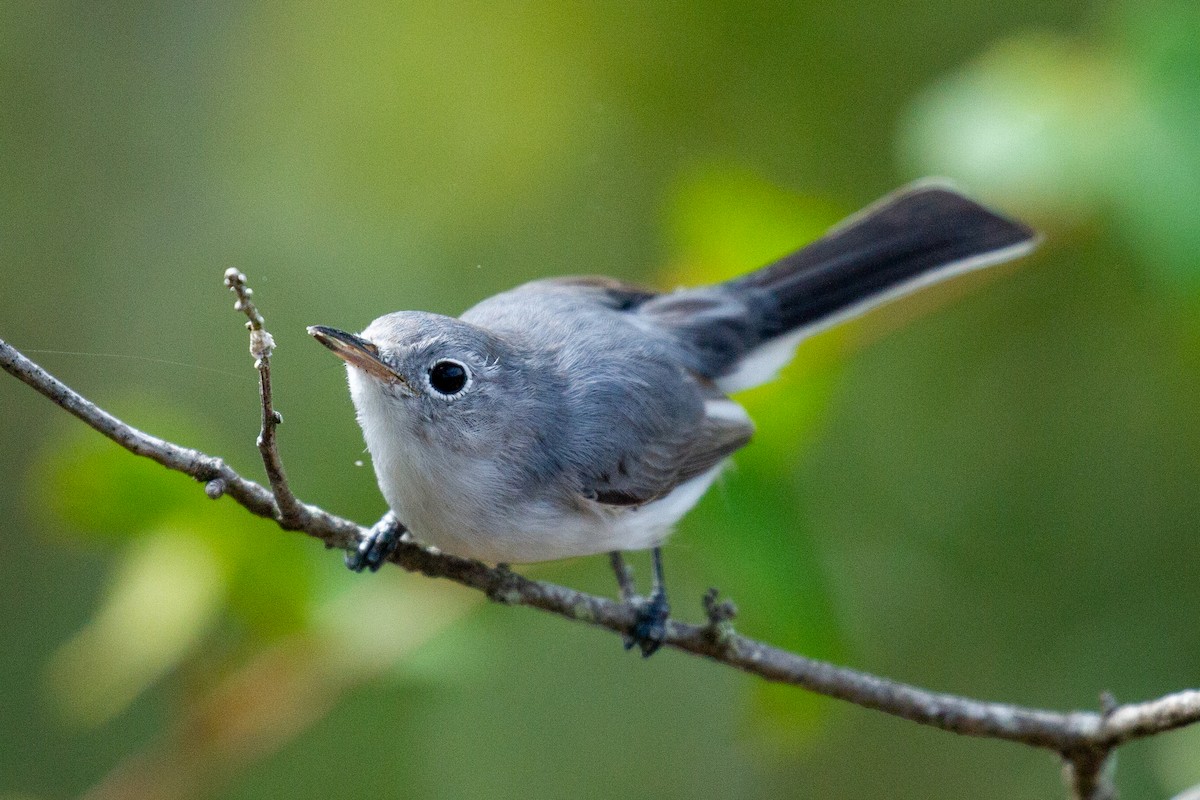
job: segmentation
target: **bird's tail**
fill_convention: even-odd
[[[727,394],[768,381],[788,361],[800,339],[922,287],[964,272],[1015,258],[1031,250],[1039,237],[1030,227],[1008,219],[940,183],[922,182],[898,191],[839,224],[824,237],[766,267],[718,286],[666,295],[648,305],[646,311],[659,310],[657,316],[696,347],[698,366]]]

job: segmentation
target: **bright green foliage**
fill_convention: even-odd
[[[1194,2],[1128,4],[1111,8],[1104,33],[1088,37],[1024,33],[998,43],[972,64],[936,83],[914,104],[909,116],[903,149],[910,168],[921,175],[930,171],[948,174],[1002,202],[1021,205],[1052,227],[1101,222],[1114,225],[1136,254],[1141,267],[1163,287],[1193,293],[1200,287],[1200,225],[1200,139],[1195,134],[1200,127],[1200,9]]]
[[[197,483],[144,459],[139,459],[81,426],[72,426],[61,444],[46,451],[36,470],[37,504],[57,514],[63,529],[74,531],[85,546],[99,545],[115,550],[119,567],[110,578],[106,597],[92,622],[58,652],[51,680],[72,717],[95,724],[118,712],[157,679],[193,654],[224,613],[248,628],[257,641],[300,632],[308,625],[313,601],[313,544],[249,514],[229,500],[210,501]],[[173,428],[186,442],[185,426],[169,423],[169,415],[160,410],[143,418],[142,424]]]
[[[118,545],[157,529],[166,518],[198,510],[204,505],[204,497],[193,483],[147,459],[131,458],[126,450],[86,429],[71,425],[60,438],[42,452],[29,483],[37,492],[29,498],[33,505],[52,509],[61,522],[59,529],[71,531],[89,543]],[[139,423],[148,429],[164,424],[167,414],[153,412],[139,416]],[[186,440],[190,432],[175,425],[179,436]]]
[[[775,381],[739,396],[756,421],[758,431],[752,444],[735,456],[735,464],[684,524],[679,537],[691,545],[704,573],[721,588],[737,587],[733,597],[743,612],[735,624],[742,632],[815,657],[840,660],[845,656],[822,568],[808,532],[804,509],[791,474],[795,458],[807,448],[827,410],[837,371],[835,349],[847,339],[844,331],[835,331],[803,344],[797,359]],[[677,283],[691,285],[727,279],[763,265],[819,236],[841,216],[827,202],[791,195],[750,174],[729,169],[710,168],[681,180],[671,214],[678,256]],[[824,703],[811,695],[761,683],[753,688],[754,701],[745,714],[749,730],[779,747],[791,749],[813,732]]]

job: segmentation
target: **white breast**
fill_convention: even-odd
[[[427,449],[373,379],[349,368],[349,384],[382,494],[390,507],[417,540],[453,554],[495,563],[528,563],[625,550],[643,550],[663,543],[677,521],[697,503],[721,470],[721,464],[681,484],[660,499],[638,507],[615,507],[576,497],[564,501],[559,491],[515,497],[503,490],[505,463],[492,460],[450,463],[465,458],[443,448]],[[743,409],[731,401],[719,401],[708,413],[746,415]],[[510,498],[501,504],[494,499],[502,496]]]

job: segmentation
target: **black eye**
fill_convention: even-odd
[[[443,360],[435,363],[429,370],[429,382],[431,387],[440,394],[448,396],[455,395],[463,389],[468,381],[469,375],[465,366],[458,362],[449,360]]]

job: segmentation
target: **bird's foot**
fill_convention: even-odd
[[[647,598],[639,598],[633,601],[636,609],[636,617],[634,626],[630,634],[626,636],[624,643],[626,651],[636,646],[641,650],[643,657],[647,658],[655,653],[666,639],[666,626],[670,609],[665,593],[660,589]]]
[[[365,569],[374,572],[394,553],[407,530],[390,511],[371,528],[368,534],[360,541],[355,549],[347,552],[345,556],[345,564],[351,571],[361,572]]]

